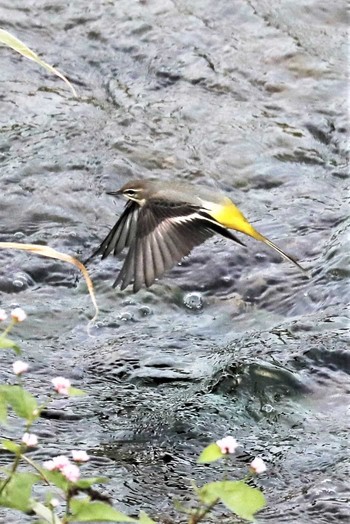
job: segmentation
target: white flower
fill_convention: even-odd
[[[28,446],[29,447],[36,447],[38,443],[38,440],[37,435],[29,433],[24,433],[22,437],[22,442]]]
[[[74,461],[77,462],[87,462],[90,458],[86,451],[82,450],[72,450],[72,456]]]
[[[53,460],[43,461],[43,467],[49,471],[52,471],[56,469],[56,468],[55,464]]]
[[[24,373],[28,370],[29,366],[28,364],[22,361],[18,360],[19,361],[15,361],[12,366],[13,367],[13,371],[16,375],[20,375]]]
[[[254,474],[260,474],[266,471],[267,468],[265,462],[260,457],[256,457],[251,463],[250,466],[250,468]]]
[[[69,390],[71,386],[71,382],[67,379],[63,377],[56,377],[51,381],[54,386],[55,390],[60,394],[65,395],[69,395]]]
[[[7,319],[7,314],[5,310],[4,309],[0,309],[0,321],[3,321]]]
[[[24,321],[27,317],[27,316],[23,309],[19,308],[15,308],[15,309],[11,311],[11,315],[12,319],[16,322],[20,322]]]
[[[61,455],[54,457],[52,460],[55,466],[54,470],[55,469],[62,470],[63,468],[71,463],[68,457],[64,455]]]
[[[72,482],[76,482],[79,478],[80,476],[80,472],[79,467],[74,464],[69,463],[61,469],[62,474],[70,481]]]
[[[235,451],[240,445],[236,440],[235,438],[231,436],[227,436],[222,439],[217,441],[216,443],[219,447],[222,453],[225,454],[231,454],[235,452]]]
[[[44,462],[43,465],[44,468],[50,471],[57,470],[61,471],[66,466],[71,464],[71,463],[68,457],[64,455],[59,455],[50,460]]]

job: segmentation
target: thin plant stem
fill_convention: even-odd
[[[17,454],[10,473],[6,479],[5,480],[0,488],[0,495],[2,494],[6,486],[8,485],[16,471],[19,465],[21,457],[21,453]]]
[[[50,481],[47,478],[40,468],[30,459],[25,455],[24,454],[20,454],[21,458],[25,461],[38,472],[47,485],[51,485]]]
[[[215,499],[212,503],[207,506],[201,511],[199,509],[199,512],[190,516],[190,518],[188,524],[197,524],[202,521],[205,517],[213,508],[219,501],[219,499]]]
[[[5,329],[1,334],[2,337],[6,337],[10,332],[16,323],[17,322],[12,319],[8,325]]]

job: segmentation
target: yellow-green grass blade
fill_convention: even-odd
[[[20,40],[6,30],[0,29],[0,42],[4,44],[13,49],[26,58],[35,62],[43,67],[50,72],[54,74],[63,80],[68,86],[72,90],[73,96],[77,97],[77,93],[75,89],[66,77],[55,68],[44,61],[34,52],[29,48]]]

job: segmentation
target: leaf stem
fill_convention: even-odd
[[[10,332],[16,323],[13,319],[12,319],[6,328],[1,334],[2,337],[6,337]]]
[[[20,454],[21,458],[34,468],[40,475],[44,481],[47,485],[51,485],[50,481],[48,479],[41,469],[30,459],[25,455],[24,454]]]
[[[196,514],[192,514],[190,517],[188,524],[197,524],[205,518],[205,517],[213,508],[219,501],[221,499],[217,498],[211,503],[205,507],[204,507],[202,511],[199,510]]]
[[[4,481],[0,488],[0,495],[2,494],[5,488],[9,483],[14,475],[15,474],[20,462],[21,456],[21,455],[19,452],[16,456],[16,457],[9,475],[8,476]]]

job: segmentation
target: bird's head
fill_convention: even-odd
[[[122,187],[116,191],[108,192],[107,194],[114,196],[124,195],[127,199],[132,200],[142,205],[145,201],[149,193],[149,189],[144,181],[138,180],[129,182]]]

